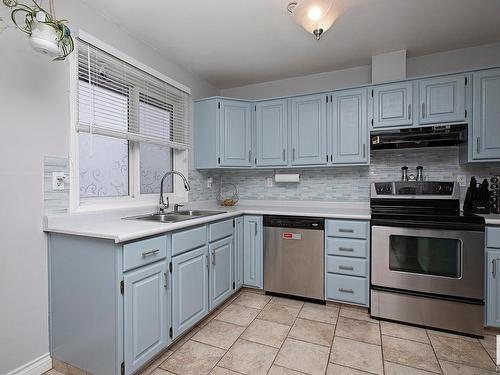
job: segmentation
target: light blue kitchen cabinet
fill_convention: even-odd
[[[291,98],[291,163],[293,166],[310,165],[323,165],[327,164],[327,157],[326,142],[327,138],[326,121],[327,114],[326,110],[328,97],[327,95],[320,94],[318,95],[309,95]]]
[[[172,305],[173,337],[174,339],[185,332],[205,316],[209,312],[208,293],[208,256],[208,246],[204,246],[200,248],[172,257]]]
[[[329,121],[330,131],[330,143],[331,147],[330,158],[330,162],[336,164],[366,164],[369,158],[368,156],[369,152],[367,147],[368,141],[367,112],[367,90],[364,88],[360,89],[347,90],[336,92],[331,96],[331,121]]]
[[[286,99],[280,100],[271,100],[257,103],[255,107],[256,143],[256,166],[287,166],[287,156],[288,142],[287,138],[288,120],[288,108]]]
[[[246,102],[242,102],[231,100],[220,100],[220,125],[219,134],[220,156],[220,165],[230,167],[249,167],[253,165],[252,144],[252,133],[251,110],[251,105]]]
[[[244,248],[243,253],[244,259],[243,263],[245,267],[243,272],[244,276],[243,285],[258,288],[263,288],[263,223],[262,216],[250,216],[246,215],[244,218]]]
[[[234,273],[235,290],[240,289],[243,285],[243,276],[244,272],[243,267],[244,235],[244,220],[242,216],[241,216],[234,219],[234,235],[233,239],[234,247]]]
[[[373,122],[372,127],[375,128],[409,126],[413,125],[413,82],[403,82],[376,86],[372,90],[373,102]]]
[[[170,325],[170,299],[169,286],[170,282],[167,262],[164,260],[126,273],[124,277],[124,356],[127,373],[135,372],[170,343],[169,333]]]
[[[486,310],[487,318],[487,326],[500,327],[500,250],[494,250],[488,249],[487,254],[487,265],[486,269],[488,273],[487,280],[487,312]]]
[[[209,290],[210,296],[210,310],[212,310],[226,300],[233,292],[233,237],[231,236],[209,244],[210,266],[210,286]]]
[[[463,74],[419,80],[419,97],[420,101],[419,116],[419,124],[430,124],[460,122],[466,121],[466,112],[465,103],[466,99],[465,92],[467,76]]]
[[[469,146],[473,148],[473,159],[481,160],[484,159],[500,159],[500,69],[493,69],[474,73],[473,78],[473,136]]]

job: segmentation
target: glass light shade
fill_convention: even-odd
[[[292,16],[296,23],[300,25],[308,32],[317,35],[318,40],[317,30],[323,30],[320,32],[326,32],[333,24],[343,11],[343,4],[342,0],[299,0],[296,6],[291,9]]]

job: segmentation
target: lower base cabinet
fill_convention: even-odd
[[[486,267],[487,275],[486,312],[487,320],[485,325],[492,327],[500,327],[500,250],[487,249],[487,265]]]
[[[125,274],[124,279],[124,359],[126,373],[132,373],[137,370],[158,353],[170,344],[169,330],[170,326],[170,284],[167,261],[160,261],[152,265],[143,267]]]
[[[226,300],[233,292],[233,236],[231,236],[209,244],[210,264],[210,273],[209,271],[210,285],[209,291],[210,297],[210,311]]]
[[[234,233],[233,238],[234,258],[233,256],[234,262],[233,273],[235,285],[236,290],[240,289],[243,285],[243,279],[244,267],[243,262],[244,240],[244,220],[243,215],[234,219]]]
[[[186,331],[205,316],[209,312],[208,295],[208,245],[174,257],[172,259],[172,326],[174,339]]]
[[[243,285],[263,289],[263,220],[262,216],[248,216],[244,216],[244,248],[243,252],[244,276]]]

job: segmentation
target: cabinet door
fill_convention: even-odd
[[[208,312],[208,245],[171,258],[172,260],[172,300],[173,322],[173,338],[175,338],[190,328],[205,316]]]
[[[413,89],[413,82],[405,82],[373,87],[373,128],[400,126],[408,126],[413,124],[412,113]]]
[[[229,100],[222,100],[220,111],[220,128],[219,132],[220,156],[220,166],[248,167],[252,165],[252,159],[251,142],[252,138],[251,131],[251,106],[249,103]]]
[[[170,302],[169,304],[167,261],[161,261],[149,266],[145,266],[134,271],[128,272],[124,277],[124,341],[125,367],[128,375],[133,373],[169,344],[169,338]]]
[[[500,327],[500,251],[494,251],[488,250],[487,255],[487,265],[486,269],[488,273],[487,280],[487,326]]]
[[[465,85],[466,75],[455,75],[428,79],[419,81],[420,111],[420,124],[427,124],[465,121]]]
[[[332,131],[331,145],[333,145],[333,163],[343,164],[348,163],[364,163],[368,161],[367,141],[368,141],[367,131],[366,94],[366,89],[353,89],[334,93],[332,97],[332,120],[330,124]]]
[[[233,278],[232,274],[233,256],[233,237],[231,236],[224,239],[214,242],[209,245],[210,265],[210,270],[209,274],[210,280],[210,310],[214,309],[230,296],[233,291]]]
[[[473,155],[473,159],[500,159],[500,69],[488,70],[475,73],[473,79],[473,108],[474,112],[473,117],[473,137],[471,144],[474,148]]]
[[[236,217],[235,220],[235,228],[233,242],[234,240],[234,275],[235,289],[241,288],[243,284],[243,260],[244,238],[244,222],[243,217]]]
[[[291,125],[292,136],[291,139],[292,146],[291,165],[321,165],[327,163],[326,140],[326,105],[327,95],[309,95],[293,98],[291,101]]]
[[[256,161],[258,166],[287,166],[287,99],[283,100],[274,100],[262,102],[256,104],[256,133],[257,139],[256,146],[257,150]]]
[[[262,216],[244,216],[244,285],[250,286],[258,288],[263,288],[263,239]]]

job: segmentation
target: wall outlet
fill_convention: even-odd
[[[208,177],[207,180],[207,188],[211,188],[213,183],[213,179],[212,177]]]
[[[467,185],[467,180],[465,175],[457,175],[456,178],[456,180],[459,184],[459,186],[464,187]]]
[[[273,178],[271,177],[267,177],[266,180],[266,187],[269,188],[273,187]]]
[[[65,187],[64,186],[66,178],[66,176],[64,172],[53,172],[52,175],[52,190],[61,191],[59,190],[64,190]]]

